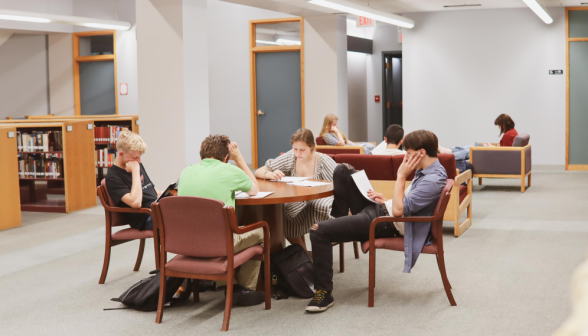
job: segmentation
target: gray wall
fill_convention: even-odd
[[[47,63],[46,35],[13,34],[0,48],[0,100],[2,104],[0,110],[0,119],[10,116],[15,117],[22,117],[26,115],[43,115],[48,113],[49,106],[48,102]]]
[[[494,123],[495,118],[503,112],[513,116],[518,131],[530,134],[533,147],[533,164],[563,164],[565,157],[565,76],[548,75],[548,69],[565,69],[565,17],[563,8],[547,8],[554,20],[551,25],[544,24],[531,10],[525,9],[457,11],[438,13],[423,13],[407,15],[415,20],[415,28],[405,31],[403,51],[404,123],[407,131],[424,128],[436,132],[443,147],[470,145],[476,142],[498,142],[498,130]]]
[[[347,52],[347,69],[348,91],[348,106],[349,110],[348,115],[349,120],[348,131],[348,138],[354,141],[367,141],[368,137],[367,122],[367,59],[372,55],[354,52]]]

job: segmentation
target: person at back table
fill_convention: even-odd
[[[114,205],[119,207],[136,208],[150,208],[151,203],[155,201],[161,192],[157,190],[147,174],[145,169],[141,161],[141,156],[145,153],[147,146],[141,137],[125,128],[120,133],[116,143],[117,155],[113,166],[109,168],[106,178],[106,187],[109,194],[114,201]],[[129,224],[132,228],[140,230],[153,230],[153,224],[151,216],[147,214],[133,213],[123,213]]]
[[[333,242],[368,241],[371,222],[376,218],[382,216],[428,216],[432,214],[447,180],[447,173],[437,158],[438,139],[434,133],[424,130],[409,133],[403,141],[407,152],[397,174],[397,180],[394,188],[393,199],[387,200],[384,195],[373,191],[368,191],[368,197],[377,203],[368,201],[359,190],[351,176],[356,170],[345,165],[338,165],[334,174],[334,199],[331,215],[336,218],[312,225],[310,232],[313,255],[314,283],[316,294],[307,306],[306,312],[323,312],[334,305],[333,290]],[[431,244],[430,223],[413,223],[393,222],[379,224],[375,231],[375,238],[387,238],[397,236],[404,236],[405,255],[404,272],[409,274],[424,246]],[[416,169],[414,179],[405,191],[406,178]],[[348,215],[351,210],[352,216]]]
[[[380,148],[375,148],[372,152],[373,155],[401,155],[406,154],[406,151],[399,149],[403,141],[404,135],[404,131],[401,125],[393,124],[387,128],[384,140],[387,144],[386,147]]]
[[[338,117],[333,114],[328,114],[324,119],[323,126],[320,135],[323,139],[327,145],[338,146],[364,146],[364,154],[371,154],[373,149],[375,148],[375,145],[365,142],[359,143],[355,143],[347,139],[345,135],[342,131],[338,129]]]
[[[502,114],[497,117],[494,124],[499,128],[500,132],[499,136],[503,135],[499,143],[499,147],[511,147],[518,133],[515,128],[515,123],[509,115],[505,114]],[[438,151],[441,153],[450,154],[454,154],[456,160],[469,160],[470,148],[473,146],[456,147],[452,147],[451,149],[439,146]],[[488,147],[497,147],[489,143],[482,143],[481,146]]]
[[[227,135],[210,135],[201,143],[200,155],[202,160],[199,164],[191,165],[183,170],[178,183],[178,196],[190,196],[214,199],[224,202],[225,205],[235,207],[235,191],[241,191],[253,196],[259,192],[259,187],[256,178],[248,167],[239,150],[237,143],[232,143]],[[265,300],[264,293],[255,291],[257,284],[261,261],[249,260],[240,266],[235,275],[234,295],[233,302],[238,305],[245,306],[257,305]],[[233,237],[235,254],[255,245],[263,244],[263,228],[258,229],[242,234],[234,234]],[[217,287],[227,286],[225,282],[217,281]],[[229,160],[233,160],[237,166],[228,163]],[[253,223],[239,223],[244,226]]]
[[[276,158],[267,160],[264,167],[260,168],[254,173],[259,179],[278,180],[285,176],[309,177],[320,180],[333,181],[333,171],[337,165],[333,159],[328,155],[316,152],[314,136],[310,130],[303,128],[296,131],[291,138],[292,149]],[[328,197],[309,201],[288,203],[285,204],[285,213],[286,221],[284,229],[286,237],[291,244],[297,244],[301,246],[308,252],[304,238],[313,223],[329,219],[333,197]]]

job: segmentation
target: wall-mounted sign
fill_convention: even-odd
[[[375,20],[366,17],[360,16],[359,17],[358,15],[356,23],[357,21],[356,27],[375,27],[376,25]]]
[[[128,95],[128,84],[126,83],[121,83],[120,86],[120,95]]]
[[[375,95],[375,102],[380,102],[380,95]]]
[[[563,75],[563,70],[549,70],[549,75]]]

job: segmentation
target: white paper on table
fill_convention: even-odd
[[[255,199],[264,198],[274,193],[275,192],[258,192],[258,194],[254,196],[251,196],[244,192],[238,191],[235,195],[235,199],[246,199],[250,198]]]
[[[271,180],[271,182],[283,182],[288,183],[304,181],[310,179],[310,177],[283,177],[279,180]]]
[[[306,180],[304,181],[289,183],[288,184],[290,185],[299,186],[314,187],[319,186],[330,185],[331,183],[324,182],[310,181]]]
[[[361,170],[351,175],[356,185],[363,196],[369,201],[377,204],[378,202],[369,198],[368,193],[369,190],[373,190],[373,188],[364,170]]]

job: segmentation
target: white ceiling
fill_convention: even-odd
[[[522,0],[349,0],[388,12],[395,13],[460,10],[475,10],[509,8],[523,8],[527,7]],[[223,1],[241,4],[280,12],[293,15],[307,17],[322,15],[326,13],[336,13],[336,11],[326,8],[310,4],[305,0],[223,0]],[[562,7],[581,6],[580,2],[588,2],[588,0],[538,0],[539,3],[545,7]],[[449,8],[443,7],[446,5],[460,5],[462,4],[481,4],[482,6],[475,7]]]

